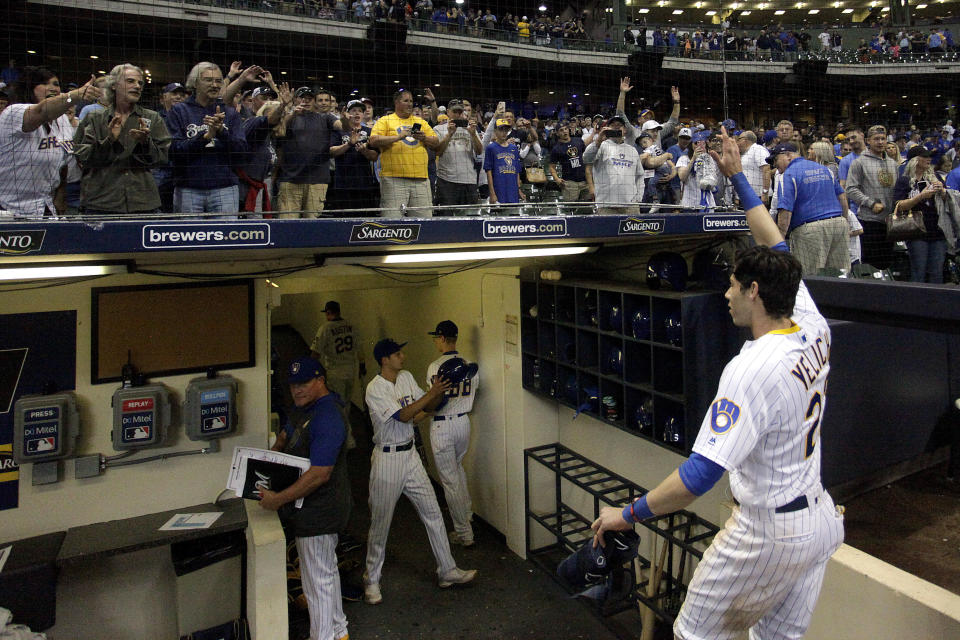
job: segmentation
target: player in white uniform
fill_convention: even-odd
[[[413,422],[422,412],[435,409],[450,385],[442,378],[434,382],[426,393],[418,386],[412,374],[403,370],[404,356],[401,345],[390,339],[383,339],[374,346],[374,357],[380,367],[380,373],[368,384],[365,397],[373,426],[373,444],[369,489],[371,517],[367,551],[364,598],[369,605],[382,602],[380,582],[387,538],[395,506],[402,493],[410,499],[426,529],[433,554],[437,562],[438,585],[443,588],[472,581],[477,571],[458,569],[452,556],[441,512],[432,486],[414,445]]]
[[[748,630],[751,640],[798,639],[805,633],[819,594],[827,561],[843,540],[842,514],[820,483],[819,428],[824,409],[831,340],[830,329],[801,281],[800,263],[788,253],[780,231],[742,173],[739,151],[734,140],[723,134],[723,156],[714,158],[736,188],[757,246],[739,253],[726,295],[734,325],[750,328],[753,337],[724,369],[716,398],[704,420],[690,458],[653,490],[625,508],[604,507],[593,525],[599,543],[604,530],[629,528],[632,522],[682,509],[713,486],[727,469],[735,505],[732,515],[703,556],[688,587],[686,599],[674,625],[674,635],[681,640],[733,640]]]
[[[475,376],[446,391],[447,402],[433,413],[430,436],[434,459],[454,527],[449,537],[452,543],[468,547],[474,545],[474,536],[471,524],[472,506],[462,461],[468,449],[470,437],[470,422],[468,414],[472,409],[479,378]],[[427,371],[427,385],[434,385],[440,365],[451,358],[460,357],[456,349],[458,326],[450,320],[440,321],[433,332],[428,332],[434,339],[435,346],[442,355],[429,365]]]
[[[311,345],[311,356],[319,360],[327,371],[328,388],[339,394],[344,402],[344,421],[347,426],[347,449],[353,449],[356,445],[349,419],[349,411],[353,396],[354,383],[359,377],[363,369],[363,359],[359,336],[353,325],[342,318],[340,303],[331,300],[327,302],[324,308],[327,322],[320,326]]]

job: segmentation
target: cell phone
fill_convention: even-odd
[[[622,138],[622,131],[615,129],[607,129],[603,131],[606,138]]]
[[[497,111],[501,112],[505,111],[506,105],[505,101],[502,101],[497,103]]]
[[[412,127],[411,129],[411,133],[418,133],[421,129],[421,123],[415,123]]]
[[[467,119],[455,119],[451,121],[458,127],[467,127],[469,123]]]

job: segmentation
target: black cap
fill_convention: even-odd
[[[276,98],[278,97],[277,93],[273,89],[268,86],[260,86],[252,89],[252,96],[255,98],[260,96]]]
[[[340,313],[341,309],[340,304],[336,301],[331,300],[331,301],[326,302],[325,306],[323,309],[324,312]]]
[[[449,320],[445,320],[438,323],[435,330],[431,332],[428,332],[428,335],[435,336],[441,336],[447,338],[458,338],[458,328],[456,324]]]
[[[626,119],[623,117],[618,115],[614,115],[609,118],[606,122],[607,125],[615,121],[618,121],[625,125],[627,124]]]
[[[908,161],[916,157],[924,157],[928,158],[932,156],[932,152],[928,149],[922,145],[918,144],[910,148],[907,153],[906,157]]]
[[[299,98],[307,95],[311,96],[315,96],[315,92],[312,88],[307,86],[299,87],[295,92],[295,97]]]
[[[789,143],[780,143],[773,148],[770,152],[770,154],[767,159],[767,163],[773,165],[777,156],[782,153],[788,152],[797,153],[798,151],[796,145]]]
[[[388,357],[401,350],[406,343],[398,343],[390,338],[386,338],[378,341],[374,348],[374,357],[379,366],[383,357]]]

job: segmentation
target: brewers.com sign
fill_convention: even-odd
[[[45,230],[19,230],[17,231],[0,231],[0,255],[23,255],[34,252],[40,252],[45,234]]]

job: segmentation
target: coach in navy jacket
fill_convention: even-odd
[[[235,214],[239,211],[238,180],[231,166],[241,163],[247,146],[243,136],[241,119],[234,109],[225,105],[220,99],[223,82],[222,74],[217,64],[202,62],[194,66],[187,77],[186,86],[194,95],[173,107],[168,117],[167,124],[173,139],[169,154],[173,163],[175,184],[174,199],[174,212],[195,213],[207,212]]]

